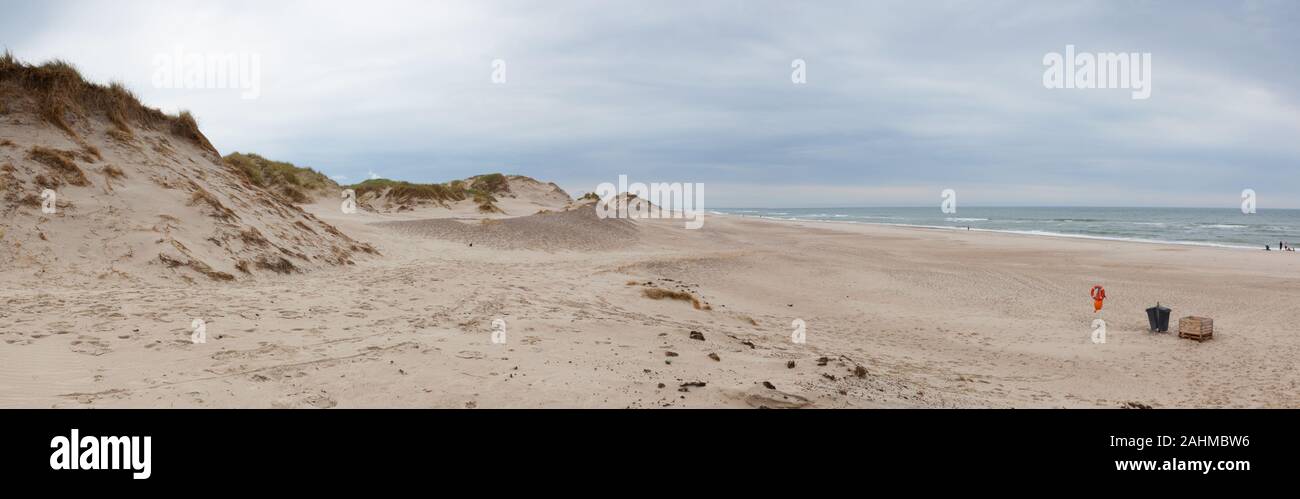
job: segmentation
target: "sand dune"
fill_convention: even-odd
[[[420,218],[470,217],[475,218],[502,218],[528,215],[544,211],[561,210],[572,204],[572,198],[554,183],[545,183],[522,175],[486,174],[440,184],[418,184],[380,179],[372,179],[355,186],[359,208],[378,213],[404,213]]]
[[[0,118],[0,213],[0,273],[13,282],[36,280],[61,283],[231,280],[351,264],[374,253],[373,248],[352,239],[280,197],[252,184],[241,172],[223,163],[188,115],[168,116],[143,106],[121,87],[102,87],[86,83],[71,67],[55,64],[32,67],[5,58],[0,61],[0,88],[6,103]]]
[[[498,219],[494,218],[474,219],[434,219],[382,222],[380,226],[407,233],[491,248],[554,251],[569,250],[573,251],[606,250],[628,247],[637,243],[637,228],[633,221],[622,219],[598,219],[591,203],[569,210],[544,212],[522,217]]]

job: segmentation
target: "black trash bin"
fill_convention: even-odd
[[[1167,332],[1171,313],[1171,309],[1161,306],[1157,302],[1157,306],[1146,309],[1150,326],[1151,332]]]

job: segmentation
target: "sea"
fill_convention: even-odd
[[[1289,246],[1300,248],[1300,210],[1291,209],[1259,210],[1252,214],[1243,214],[1240,209],[1197,208],[1044,207],[960,207],[956,213],[944,213],[936,207],[871,208],[739,208],[710,210],[716,213],[772,219],[889,225],[1096,239],[1263,250],[1266,244],[1276,250],[1279,242],[1286,241]]]

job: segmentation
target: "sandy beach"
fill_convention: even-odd
[[[1044,481],[1128,490],[1129,484],[1253,490],[1270,481],[1293,483],[1300,424],[1300,78],[1300,1],[1152,2],[461,2],[95,2],[5,2],[0,21],[0,417],[0,481],[50,488],[231,487],[428,484],[443,475],[465,482],[557,482],[571,489],[602,477],[719,467],[826,483],[995,484],[996,491]]]
[[[8,286],[0,293],[0,407],[739,407],[1272,407],[1300,407],[1294,359],[1300,354],[1299,261],[1281,253],[849,224],[784,222],[710,215],[702,230],[688,231],[672,220],[598,221],[592,225],[620,224],[616,246],[550,245],[545,250],[513,249],[528,232],[512,231],[478,244],[429,236],[411,227],[419,217],[370,213],[342,214],[334,203],[318,203],[307,210],[385,255],[349,266],[262,280],[168,285]],[[1173,308],[1173,317],[1204,315],[1215,319],[1215,339],[1202,343],[1147,332],[1144,309],[1158,302]],[[649,299],[644,289],[687,290],[708,305],[698,310],[687,301]],[[1098,283],[1110,293],[1104,309],[1094,316],[1088,290]],[[1107,343],[1090,341],[1095,316],[1107,321]],[[192,320],[206,321],[207,344],[191,343]],[[806,344],[791,342],[796,318],[806,323]],[[504,320],[505,344],[492,343],[495,319]],[[557,213],[521,218],[526,225]]]
[[[575,199],[556,184],[516,174],[488,173],[429,185],[377,177],[344,186],[318,171],[250,154],[219,153],[189,113],[170,115],[146,106],[122,86],[90,84],[68,63],[26,64],[5,53],[0,67],[0,283],[0,407],[511,407],[769,407],[1300,407],[1295,360],[1300,352],[1300,261],[1294,253],[846,223],[777,221],[713,214],[698,231],[684,228],[683,220],[600,218],[592,195]],[[1173,329],[1183,315],[1213,318],[1214,338],[1203,343],[1148,331],[1144,309],[1159,303],[1173,309]],[[1095,313],[1089,292],[1097,284],[1108,290],[1104,309]],[[1094,342],[1096,320],[1104,321],[1106,342]]]

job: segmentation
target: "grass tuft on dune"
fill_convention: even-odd
[[[352,186],[359,198],[370,193],[381,195],[386,192],[391,199],[400,202],[415,200],[427,200],[441,203],[451,201],[460,201],[467,198],[466,190],[462,188],[457,188],[449,184],[421,184],[380,178],[378,179],[370,179]]]
[[[11,52],[5,51],[0,57],[0,101],[4,102],[4,113],[14,112],[27,104],[21,97],[30,96],[34,112],[42,119],[81,142],[82,138],[73,125],[78,118],[104,118],[114,127],[114,137],[126,140],[133,136],[132,127],[166,131],[195,143],[205,150],[215,153],[215,149],[199,130],[196,119],[186,110],[174,116],[142,104],[137,96],[120,83],[115,82],[105,85],[87,82],[73,64],[60,60],[53,60],[37,65],[25,63],[15,58]]]
[[[359,198],[371,193],[377,196],[387,195],[389,199],[401,203],[412,201],[431,201],[441,204],[472,199],[478,206],[480,212],[493,213],[502,211],[496,205],[495,193],[509,192],[508,181],[504,175],[497,173],[472,177],[467,181],[457,180],[445,183],[421,184],[380,178],[372,179],[350,186],[356,193]]]
[[[655,287],[643,289],[643,294],[645,297],[657,300],[668,299],[691,302],[694,308],[698,310],[711,310],[710,306],[701,302],[697,297],[690,293],[682,291],[676,291]]]
[[[300,167],[288,162],[270,160],[259,155],[235,152],[225,156],[223,160],[226,164],[237,169],[255,185],[269,190],[295,203],[303,203],[311,201],[310,193],[327,189],[338,189],[337,184],[323,174],[309,167]]]
[[[58,174],[58,176],[72,185],[83,186],[90,184],[82,169],[74,162],[78,154],[68,151],[64,151],[38,146],[29,149],[28,158],[45,165]],[[57,185],[57,181],[53,182]]]

